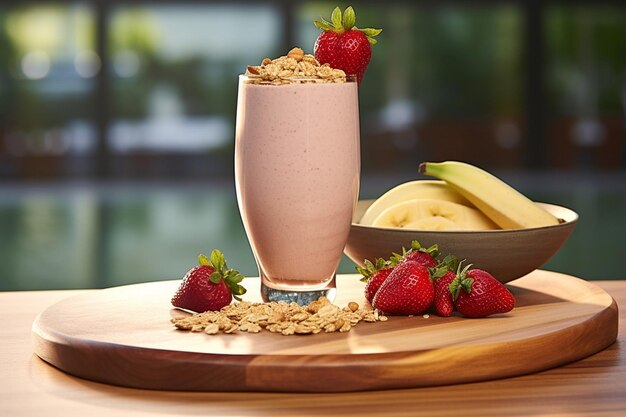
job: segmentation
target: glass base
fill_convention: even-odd
[[[280,290],[266,286],[262,281],[261,286],[261,295],[264,302],[276,302],[283,301],[287,303],[294,302],[300,305],[305,306],[318,299],[323,296],[327,298],[332,302],[336,295],[336,288],[325,288],[321,290],[304,291],[286,290]]]

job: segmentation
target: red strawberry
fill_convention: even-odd
[[[238,271],[228,268],[223,254],[217,250],[213,250],[209,259],[203,255],[198,255],[199,265],[188,271],[171,301],[173,306],[198,312],[213,310],[218,310],[231,303],[233,296],[236,300],[241,300],[239,296],[245,293],[245,288],[238,284],[245,278]]]
[[[452,295],[449,289],[449,286],[456,277],[455,273],[451,271],[447,271],[444,275],[434,280],[435,296],[434,305],[436,314],[443,317],[447,317],[451,316],[454,310]]]
[[[452,315],[454,308],[452,293],[450,290],[450,285],[456,277],[456,272],[460,263],[456,257],[452,255],[448,255],[444,259],[433,271],[431,275],[432,275],[435,292],[434,306],[436,314],[443,317],[448,317]]]
[[[416,262],[409,261],[402,263],[395,267],[389,276],[381,286],[374,298],[372,305],[384,313],[392,315],[411,315],[420,314],[427,310],[432,304],[434,299],[434,289],[428,269]]]
[[[365,289],[365,296],[368,301],[372,303],[375,295],[380,287],[394,269],[390,261],[386,261],[381,258],[377,258],[375,264],[368,260],[364,261],[366,267],[356,267],[357,271],[363,275],[360,281],[367,282]]]
[[[438,245],[433,245],[428,248],[423,248],[418,241],[415,240],[411,242],[411,247],[408,251],[403,246],[402,251],[402,255],[394,253],[390,259],[398,263],[405,261],[415,261],[429,268],[433,268],[438,266],[438,263],[436,259],[439,255]]]
[[[431,255],[427,252],[423,251],[410,251],[405,257],[405,261],[414,261],[419,263],[424,266],[432,268],[437,266],[437,260]]]
[[[515,298],[507,288],[490,274],[485,271],[477,269],[469,269],[470,265],[463,270],[459,272],[450,286],[453,296],[454,304],[457,310],[462,314],[468,317],[485,317],[494,314],[510,312],[514,308],[515,302]]]
[[[316,40],[314,48],[314,55],[321,64],[329,63],[331,67],[343,70],[348,75],[356,75],[358,83],[360,84],[371,57],[371,44],[377,44],[375,37],[383,30],[370,28],[360,29],[355,26],[356,18],[354,9],[350,6],[342,13],[338,6],[332,11],[331,22],[322,19],[314,22],[315,26],[323,30]]]

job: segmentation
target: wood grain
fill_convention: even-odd
[[[593,284],[570,276],[543,271],[537,271],[509,285],[519,303],[512,313],[485,319],[403,317],[393,317],[388,322],[360,324],[349,333],[286,337],[268,333],[209,336],[201,333],[185,333],[175,330],[169,322],[170,314],[181,314],[169,308],[169,299],[179,282],[173,281],[134,285],[93,292],[65,300],[45,310],[33,324],[34,350],[42,359],[71,374],[106,383],[140,388],[197,391],[241,391],[330,392],[432,386],[485,380],[531,373],[568,363],[592,354],[611,344],[617,336],[617,306],[608,294]],[[351,300],[362,301],[363,284],[353,275],[339,277],[338,304],[344,305]],[[258,280],[248,280],[248,286],[254,282],[258,287]],[[259,289],[250,289],[251,294],[257,294]]]
[[[83,415],[93,417],[110,417],[115,414],[130,417],[151,415],[174,416],[204,415],[227,416],[322,416],[335,415],[364,417],[448,416],[484,417],[489,416],[623,416],[626,403],[626,310],[620,309],[618,341],[596,354],[573,363],[541,372],[510,378],[465,384],[386,391],[317,394],[268,393],[180,392],[132,389],[93,382],[71,376],[47,364],[31,352],[31,326],[36,316],[51,305],[71,296],[90,293],[95,290],[73,290],[75,291],[0,292],[0,314],[5,321],[0,330],[0,376],[0,415],[16,417],[42,415],[53,416]],[[609,293],[620,306],[626,304],[626,281],[593,281]]]

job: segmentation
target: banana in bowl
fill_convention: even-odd
[[[466,230],[446,230],[442,231],[416,230],[401,228],[388,228],[363,225],[359,223],[364,213],[374,200],[363,200],[358,202],[345,250],[346,255],[357,264],[363,267],[365,259],[388,258],[394,252],[399,252],[403,246],[408,248],[413,240],[419,241],[422,246],[428,247],[436,243],[443,254],[452,253],[461,259],[465,259],[476,268],[487,270],[501,282],[505,283],[525,275],[540,267],[559,251],[574,230],[578,217],[576,213],[568,208],[542,203],[536,203],[560,220],[556,225],[522,229],[507,229],[470,231]]]
[[[393,253],[410,246],[411,241],[416,240],[426,247],[437,244],[442,254],[451,253],[481,269],[489,270],[500,282],[507,282],[520,277],[543,265],[560,249],[574,229],[578,216],[574,211],[554,205],[533,202],[521,193],[491,174],[469,164],[453,161],[435,163],[425,163],[420,166],[420,172],[438,177],[440,181],[422,180],[413,181],[396,186],[375,200],[358,201],[345,252],[355,263],[362,266],[365,259],[388,258]]]

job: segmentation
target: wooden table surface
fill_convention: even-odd
[[[31,352],[31,325],[37,314],[65,297],[80,294],[84,291],[0,292],[0,312],[4,324],[0,329],[0,416],[109,416],[113,415],[134,416],[162,415],[287,416],[303,415],[318,416],[342,415],[367,416],[401,416],[414,415],[437,416],[452,415],[475,416],[519,416],[523,415],[578,416],[604,415],[623,416],[626,411],[626,314],[620,310],[620,328],[617,342],[598,354],[563,367],[525,376],[485,382],[429,388],[334,394],[202,393],[150,391],[109,386],[72,377],[48,365]],[[626,306],[626,281],[594,281],[617,301],[618,306]]]

